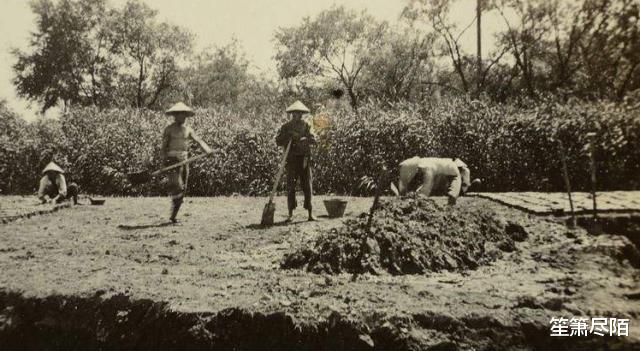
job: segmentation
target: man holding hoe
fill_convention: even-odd
[[[189,144],[188,139],[194,140],[205,153],[209,154],[213,151],[203,140],[199,138],[191,128],[185,124],[186,117],[190,117],[195,115],[192,109],[181,102],[179,102],[166,111],[166,114],[174,117],[174,122],[165,128],[162,139],[161,154],[167,165],[175,164],[188,159],[188,154]],[[172,201],[170,221],[174,223],[178,222],[176,218],[183,201],[186,194],[189,169],[187,163],[172,170],[168,174],[169,190],[172,197]]]
[[[297,206],[296,195],[296,183],[299,178],[304,195],[304,207],[308,212],[308,220],[314,222],[315,218],[312,213],[312,182],[311,159],[311,151],[310,146],[316,143],[315,136],[309,124],[302,119],[302,114],[310,112],[308,108],[298,100],[285,110],[291,115],[291,119],[281,127],[276,138],[276,144],[286,148],[290,141],[291,143],[290,150],[287,156],[286,163],[287,181],[288,195],[287,199],[289,214],[286,222],[292,221],[293,211]]]

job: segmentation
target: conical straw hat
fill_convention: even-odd
[[[178,102],[165,112],[165,114],[170,115],[172,115],[178,113],[184,114],[188,116],[192,116],[195,115],[195,114],[192,109],[183,103],[182,102]]]
[[[297,111],[305,113],[309,113],[310,111],[303,103],[298,100],[299,101],[296,101],[286,109],[287,114],[288,113],[291,112],[295,112]]]
[[[44,169],[42,172],[43,174],[47,172],[48,171],[53,171],[64,174],[64,173],[63,169],[53,162],[50,162]]]

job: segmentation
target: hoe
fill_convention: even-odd
[[[200,154],[202,155],[195,156],[158,170],[153,172],[145,171],[133,173],[127,175],[129,181],[133,186],[138,185],[149,182],[156,176],[160,174],[176,168],[205,157],[210,154]]]
[[[288,153],[291,145],[291,141],[290,140],[285,151],[278,170],[268,202],[265,206],[262,214],[261,225],[273,225],[274,222],[275,204],[273,201],[274,196],[281,177],[283,173]]]

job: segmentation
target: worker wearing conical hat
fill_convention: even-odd
[[[183,103],[179,101],[164,113],[174,117],[174,122],[164,129],[161,150],[161,155],[164,159],[167,166],[188,159],[189,139],[194,140],[204,152],[208,153],[212,152],[211,148],[185,123],[186,118],[196,115],[192,109]],[[170,219],[173,223],[177,222],[177,215],[182,204],[186,194],[189,170],[188,165],[184,165],[168,172],[168,177],[169,189],[172,199]]]
[[[464,195],[471,185],[477,185],[481,183],[480,179],[475,179],[470,183],[470,171],[466,164],[461,160],[457,158],[436,158],[432,157],[422,158],[416,156],[400,163],[399,178],[399,193],[404,195],[409,189],[409,185],[419,173],[422,177],[422,183],[415,192],[417,192],[428,196],[433,195],[446,195],[449,199],[449,204],[455,204],[459,196]]]
[[[74,183],[70,183],[68,187],[64,174],[64,170],[55,163],[53,162],[49,162],[42,172],[43,175],[39,184],[38,197],[44,204],[50,201],[54,203],[59,203],[65,200],[72,198],[74,199],[74,204],[77,204],[78,186]]]
[[[310,125],[302,119],[302,115],[311,111],[300,101],[296,101],[285,110],[290,114],[291,119],[281,127],[277,135],[276,140],[277,145],[286,147],[291,140],[291,147],[286,161],[287,181],[288,195],[287,199],[289,214],[287,221],[291,221],[293,214],[293,210],[297,207],[297,203],[295,194],[297,180],[300,180],[302,189],[304,194],[304,207],[308,212],[308,220],[315,220],[312,211],[312,192],[311,145],[316,144],[316,138]]]

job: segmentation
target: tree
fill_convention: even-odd
[[[156,18],[157,12],[138,0],[129,0],[124,6],[112,19],[110,26],[114,43],[114,50],[118,55],[118,74],[120,97],[134,107],[143,107],[154,108],[161,96],[175,86],[180,63],[185,61],[191,52],[193,43],[193,38],[191,34],[178,26],[167,23],[158,23]]]
[[[364,13],[358,13],[340,6],[322,12],[312,19],[304,18],[302,24],[296,27],[278,29],[275,35],[277,50],[276,58],[280,77],[284,79],[300,79],[304,81],[313,81],[319,79],[327,79],[338,80],[349,96],[352,107],[357,110],[359,102],[359,91],[358,82],[363,70],[371,64],[370,54],[382,46],[384,35],[387,29],[387,22],[378,22],[372,17]]]
[[[585,34],[578,44],[581,58],[583,62],[584,74],[589,77],[587,86],[593,91],[597,92],[599,97],[608,97],[612,99],[621,101],[627,94],[640,88],[640,4],[632,0],[611,1],[607,0],[585,0],[581,10],[581,17],[582,27]]]
[[[157,12],[139,1],[130,0],[120,9],[109,7],[106,0],[33,0],[30,7],[36,16],[36,28],[31,37],[29,51],[13,50],[16,61],[13,67],[15,74],[13,82],[20,96],[42,105],[42,112],[60,103],[67,107],[71,105],[92,105],[100,107],[130,105],[138,107],[154,107],[161,96],[175,85],[179,64],[190,52],[193,38],[182,28],[166,23],[159,23],[156,19]]]
[[[530,96],[535,96],[536,92],[536,81],[544,82],[536,72],[536,66],[542,66],[546,63],[541,60],[546,49],[545,44],[543,39],[546,34],[551,31],[551,24],[549,18],[549,4],[546,0],[540,1],[510,0],[502,0],[500,4],[497,8],[507,26],[507,30],[502,34],[501,39],[503,47],[509,50],[515,61],[517,71],[522,77],[521,82]],[[514,25],[505,14],[504,9],[509,8],[513,10],[516,14],[518,23]]]
[[[403,10],[403,17],[415,22],[425,23],[437,36],[440,47],[440,55],[449,58],[454,72],[459,82],[432,82],[438,85],[442,85],[448,88],[476,95],[483,91],[486,84],[486,80],[494,66],[498,65],[506,50],[499,50],[491,54],[489,59],[482,62],[479,57],[466,52],[461,45],[461,38],[476,21],[476,17],[462,29],[458,29],[458,24],[449,18],[451,6],[455,0],[410,0],[409,5]],[[491,8],[490,4],[485,4],[484,10]],[[445,73],[440,76],[447,76]]]
[[[229,44],[204,51],[195,57],[194,62],[181,72],[182,80],[182,90],[192,106],[207,107],[215,105],[231,105],[236,103],[250,85],[249,81],[254,78],[248,72],[249,63],[237,41],[234,40]]]
[[[370,64],[362,73],[363,93],[370,97],[380,98],[385,101],[395,102],[403,100],[418,101],[422,99],[427,86],[433,81],[433,74],[435,69],[433,47],[435,36],[431,34],[423,34],[413,28],[396,28],[386,31],[384,38],[385,44],[378,50],[370,53]]]
[[[501,35],[501,45],[513,55],[515,63],[514,74],[520,78],[520,83],[532,97],[541,91],[562,91],[564,95],[574,95],[591,98],[606,98],[620,101],[630,92],[640,88],[640,38],[639,5],[631,0],[614,1],[606,0],[585,0],[573,2],[567,2],[543,0],[496,0],[496,8],[502,16],[507,28]],[[504,15],[508,10],[515,15],[509,16]]]
[[[19,96],[41,104],[43,112],[61,102],[67,106],[71,104],[86,104],[103,105],[107,101],[112,87],[110,78],[113,68],[109,58],[108,45],[103,25],[110,14],[106,7],[106,0],[63,0],[56,2],[49,0],[35,0],[29,5],[36,16],[37,28],[31,35],[29,51],[14,50],[13,54],[17,60],[13,67],[15,74],[13,81]]]

